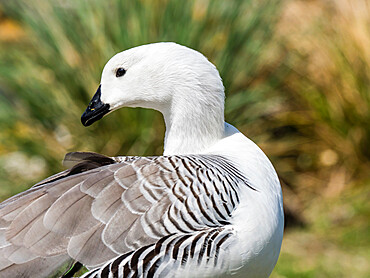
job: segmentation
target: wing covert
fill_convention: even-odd
[[[57,175],[55,179],[50,178],[18,196],[12,198],[7,207],[7,200],[0,208],[0,217],[5,224],[0,233],[5,234],[5,243],[0,253],[7,258],[10,248],[28,248],[30,255],[19,258],[18,263],[27,262],[39,257],[48,257],[67,253],[71,257],[89,267],[96,267],[117,256],[157,242],[161,238],[174,234],[188,234],[226,225],[239,201],[237,188],[243,184],[249,186],[246,179],[225,157],[210,155],[169,156],[149,157],[107,158],[90,154],[86,155],[79,153],[76,159],[70,155],[68,159],[74,170],[65,171],[63,176]],[[99,246],[100,252],[93,252],[94,246]],[[84,171],[83,164],[89,164]]]

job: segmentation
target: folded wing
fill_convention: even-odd
[[[38,260],[45,265],[50,261],[50,269],[59,266],[55,262],[57,257],[66,262],[71,258],[82,263],[89,268],[95,268],[120,255],[134,251],[144,246],[151,246],[167,236],[186,234],[192,235],[227,225],[232,213],[239,201],[238,186],[249,186],[246,178],[225,157],[209,155],[142,157],[124,157],[112,158],[92,153],[73,153],[66,156],[65,162],[71,169],[51,177],[37,184],[30,189],[3,202],[0,206],[0,275],[6,270],[10,274],[28,270],[24,266]]]

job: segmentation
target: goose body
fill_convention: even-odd
[[[0,277],[48,277],[53,271],[77,260],[91,270],[82,277],[268,277],[276,264],[279,255],[283,233],[283,213],[281,188],[276,172],[267,157],[257,146],[234,127],[224,122],[224,89],[217,69],[200,53],[174,43],[156,43],[133,48],[117,54],[108,62],[103,70],[101,84],[81,119],[84,125],[89,125],[111,112],[122,107],[144,107],[158,110],[163,114],[166,126],[166,132],[163,156],[147,157],[108,157],[93,153],[67,153],[64,162],[70,169],[49,178],[0,204]]]

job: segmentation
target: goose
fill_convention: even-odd
[[[115,55],[108,61],[103,70],[100,85],[81,118],[82,124],[88,126],[99,120],[104,116],[122,107],[143,107],[157,110],[163,114],[166,129],[163,155],[150,157],[132,156],[109,157],[101,154],[85,152],[75,152],[65,155],[64,164],[69,169],[43,180],[27,190],[0,203],[0,277],[50,277],[58,268],[67,269],[75,263],[86,266],[88,270],[83,277],[269,277],[279,256],[282,241],[284,223],[282,193],[278,177],[270,161],[259,147],[235,128],[224,121],[224,88],[218,70],[205,56],[193,49],[171,42],[161,42],[131,48]],[[66,272],[65,277],[71,277],[71,272]]]

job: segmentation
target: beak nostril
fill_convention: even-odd
[[[93,97],[85,111],[81,117],[81,121],[84,126],[88,126],[100,119],[106,114],[109,112],[110,108],[109,104],[105,104],[101,101],[100,96],[101,98],[101,87],[100,85]]]

